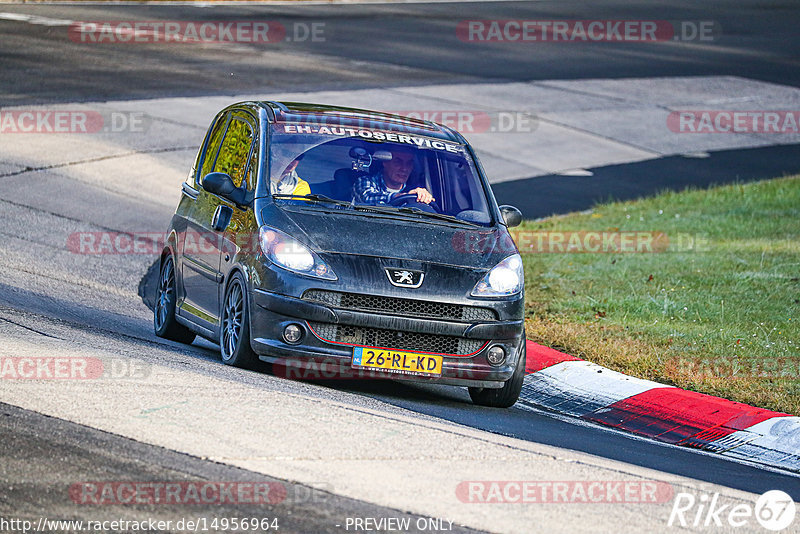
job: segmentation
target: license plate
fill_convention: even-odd
[[[378,369],[393,373],[423,376],[441,376],[443,357],[439,355],[432,355],[375,348],[355,347],[352,362],[353,368]]]

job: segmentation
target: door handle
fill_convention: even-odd
[[[223,205],[218,205],[214,213],[212,220],[212,228],[216,231],[222,232],[227,228],[230,223],[233,211],[230,207]]]

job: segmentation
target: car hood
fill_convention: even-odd
[[[505,226],[477,227],[444,223],[431,219],[424,219],[413,215],[407,218],[357,212],[336,213],[335,209],[323,210],[293,206],[273,206],[264,208],[262,215],[264,223],[286,232],[318,252],[403,259],[467,267],[473,269],[488,269],[517,250]]]

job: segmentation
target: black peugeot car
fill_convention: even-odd
[[[467,387],[475,404],[507,408],[518,400],[525,369],[525,341],[523,317],[524,286],[522,261],[507,229],[521,222],[521,212],[510,206],[498,206],[474,151],[459,133],[435,123],[364,110],[287,102],[242,102],[226,108],[214,118],[185,183],[160,260],[160,276],[153,322],[157,336],[188,343],[198,335],[219,343],[224,363],[245,368],[259,359],[291,370],[320,365],[346,376],[415,380]]]

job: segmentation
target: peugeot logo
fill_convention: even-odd
[[[385,270],[391,284],[398,287],[411,288],[418,288],[422,284],[424,273],[420,271],[402,269],[386,268]]]

